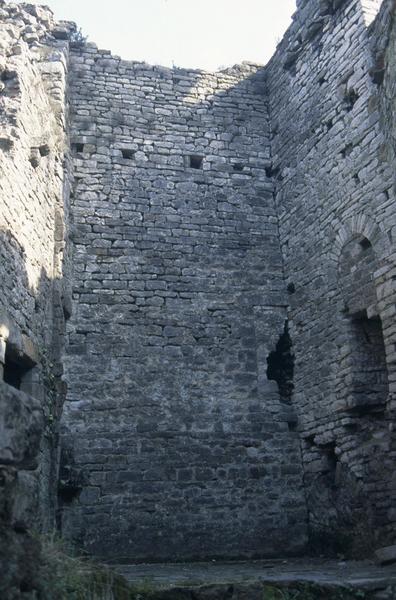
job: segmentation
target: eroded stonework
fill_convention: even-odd
[[[0,2],[0,278],[1,282],[0,309],[0,499],[0,597],[19,598],[19,593],[34,589],[38,581],[39,543],[28,534],[32,529],[49,529],[54,527],[57,485],[58,423],[64,396],[60,355],[64,344],[64,324],[67,313],[67,255],[65,248],[68,191],[66,169],[66,68],[68,43],[56,41],[48,32],[56,26],[49,10],[31,6],[23,7]]]
[[[119,561],[268,556],[302,553],[307,547],[365,556],[375,547],[395,543],[395,361],[394,240],[395,236],[394,5],[390,0],[300,0],[292,24],[267,67],[247,63],[214,73],[157,67],[119,59],[80,38],[73,23],[57,23],[48,9],[0,2],[1,35],[0,94],[1,289],[0,362],[4,379],[0,407],[14,401],[16,439],[36,435],[23,461],[6,440],[0,450],[6,501],[1,524],[15,548],[28,547],[28,520],[51,526],[56,515],[63,534],[103,559]],[[6,585],[24,586],[22,570],[13,570]],[[33,416],[41,406],[41,420],[25,415],[30,401]],[[58,444],[59,422],[67,387],[62,419],[62,444]]]

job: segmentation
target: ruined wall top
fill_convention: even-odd
[[[303,48],[327,28],[328,21],[335,18],[340,10],[358,5],[362,13],[366,26],[371,25],[383,5],[383,0],[296,0],[297,9],[293,16],[293,21],[280,42],[277,51],[284,54],[285,69],[293,64]],[[22,36],[32,45],[43,43],[53,43],[57,41],[69,42],[73,48],[86,43],[77,25],[73,21],[56,20],[56,16],[49,7],[25,3],[18,4],[10,3],[5,0],[0,0],[0,18],[17,22]],[[244,62],[240,65],[236,65],[221,70],[222,72],[234,75],[236,71],[248,71],[261,66],[253,63]],[[85,45],[93,50],[97,48],[97,44],[90,42]],[[181,69],[182,70],[205,72],[201,69]],[[109,50],[100,50],[115,58]],[[124,61],[132,64],[139,61]]]

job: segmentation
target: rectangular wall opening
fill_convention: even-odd
[[[365,311],[351,317],[351,382],[350,393],[352,397],[352,408],[361,412],[368,412],[383,407],[386,401],[388,392],[388,381],[385,350],[381,319],[377,317],[369,319]]]
[[[196,155],[191,155],[190,158],[190,167],[196,169],[200,169],[202,168],[203,158],[202,156]]]
[[[127,159],[130,160],[134,158],[135,151],[130,149],[121,149],[121,151],[123,159]]]
[[[83,153],[84,151],[84,144],[82,143],[73,143],[72,146],[72,150],[76,153]]]
[[[4,382],[19,390],[24,390],[24,386],[27,377],[30,373],[33,367],[35,366],[33,362],[26,357],[20,355],[7,344],[5,355],[5,360],[3,372],[3,376]]]

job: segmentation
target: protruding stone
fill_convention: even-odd
[[[394,563],[396,563],[396,545],[385,547],[376,550],[375,553],[376,561],[380,564],[384,565]]]

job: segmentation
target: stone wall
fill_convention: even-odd
[[[65,42],[55,40],[56,27],[50,10],[29,6],[23,7],[0,2],[0,277],[1,284],[0,305],[0,547],[1,574],[0,597],[19,597],[20,593],[33,589],[38,557],[38,545],[29,537],[28,530],[54,526],[56,478],[57,428],[62,399],[60,352],[63,342],[65,291],[63,272],[65,248],[64,214],[67,189],[64,168],[66,141],[65,123],[66,107],[65,97],[67,48]]]
[[[214,73],[163,68],[119,59],[80,38],[73,23],[56,23],[49,10],[30,5],[6,4],[0,0],[0,280],[0,466],[1,472],[0,521],[3,591],[33,590],[38,550],[27,529],[52,525],[56,507],[58,423],[67,381],[59,491],[62,533],[106,560],[177,560],[298,553],[304,549],[308,530],[314,548],[361,554],[395,540],[395,317],[394,278],[396,222],[394,176],[395,21],[393,0],[299,0],[294,21],[267,67],[245,64]]]
[[[88,551],[111,560],[148,560],[265,555],[295,552],[304,547],[306,526],[299,443],[289,405],[280,402],[277,382],[267,380],[267,359],[285,330],[286,302],[273,191],[268,170],[270,163],[268,100],[262,68],[247,64],[216,73],[170,69],[123,61],[90,44],[72,51],[70,75],[71,138],[74,160],[73,218],[74,316],[70,323],[67,365],[68,399],[65,415],[65,468],[62,476],[63,532],[84,543]]]
[[[395,160],[396,150],[396,140],[395,121],[394,117],[395,111],[396,84],[394,71],[396,34],[395,13],[395,3],[391,0],[386,0],[383,4],[377,19],[373,25],[371,38],[372,42],[373,63],[372,74],[373,79],[380,87],[380,112],[382,128],[387,141],[388,159],[391,162]]]
[[[383,90],[372,48],[384,32],[373,20],[381,4],[351,0],[342,2],[302,3],[293,23],[268,66],[272,136],[272,159],[286,279],[290,293],[290,329],[295,351],[295,391],[293,399],[302,438],[304,473],[312,541],[325,536],[327,546],[363,553],[371,550],[372,545],[394,541],[395,505],[394,477],[395,439],[392,431],[394,416],[394,330],[395,301],[393,284],[395,205],[392,171],[379,112]],[[388,26],[390,2],[377,18]]]

